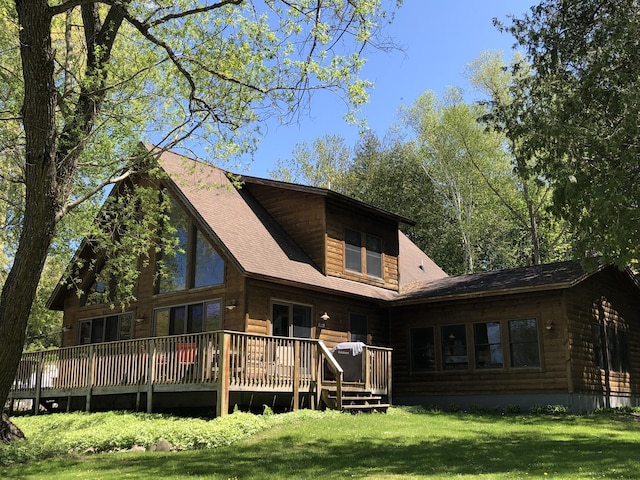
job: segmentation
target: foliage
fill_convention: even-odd
[[[514,18],[509,26],[502,25],[502,29],[513,34],[524,51],[532,74],[520,76],[512,91],[514,102],[506,109],[505,116],[515,120],[508,136],[515,142],[521,142],[523,151],[536,158],[536,171],[553,184],[555,210],[570,222],[578,236],[576,254],[583,256],[598,254],[623,266],[640,257],[640,170],[638,161],[640,150],[640,51],[636,46],[640,27],[640,6],[633,0],[615,0],[604,2],[576,0],[543,0],[520,19]]]
[[[431,92],[424,93],[412,105],[401,110],[401,121],[411,136],[426,175],[443,198],[445,206],[449,211],[458,233],[458,240],[462,246],[463,260],[462,273],[513,266],[519,263],[512,255],[520,249],[511,247],[515,242],[512,222],[505,221],[510,215],[494,193],[499,190],[504,198],[515,195],[508,158],[502,147],[503,138],[499,133],[486,130],[477,120],[484,113],[479,105],[470,105],[463,101],[460,90],[450,89],[441,101]]]
[[[46,461],[0,468],[0,475],[11,478],[146,478],[158,476],[168,479],[192,477],[219,479],[237,478],[248,479],[313,478],[339,479],[348,478],[420,478],[429,479],[458,477],[470,479],[553,478],[638,478],[640,470],[635,454],[640,433],[637,423],[622,415],[579,416],[451,414],[414,407],[394,407],[386,414],[355,415],[305,410],[286,414],[251,418],[246,414],[239,414],[233,422],[247,422],[250,426],[259,425],[261,429],[251,436],[231,445],[210,449],[168,453],[111,453],[107,455],[72,454]],[[113,432],[107,424],[121,422],[123,430],[127,430],[126,417],[135,429],[162,434],[202,423],[213,429],[218,428],[218,421],[175,419],[168,417],[112,413],[104,423],[89,420],[96,414],[82,415],[72,422],[90,436],[102,427]],[[64,415],[16,418],[27,432],[43,430],[34,424],[60,419],[53,432],[73,429],[62,426],[76,416]],[[38,448],[34,441],[27,441],[2,448]]]
[[[471,82],[482,94],[485,98],[478,103],[487,109],[480,121],[489,128],[505,135],[504,144],[509,153],[512,170],[511,180],[515,189],[515,195],[507,195],[493,184],[489,185],[506,210],[523,239],[528,238],[529,242],[522,240],[523,264],[527,264],[527,257],[533,265],[553,261],[566,260],[569,251],[570,239],[566,222],[551,212],[553,189],[551,185],[535,171],[536,159],[527,149],[522,148],[523,141],[508,140],[508,134],[517,127],[517,118],[512,118],[506,114],[513,104],[514,91],[517,87],[517,79],[527,75],[529,71],[517,53],[510,64],[519,68],[510,68],[504,63],[501,52],[483,52],[475,61],[468,65],[467,74]]]

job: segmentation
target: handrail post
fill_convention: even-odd
[[[386,403],[392,404],[392,351],[388,350],[387,353],[387,394],[388,402]]]
[[[94,358],[95,352],[93,343],[89,347],[88,365],[87,380],[87,387],[85,409],[86,412],[90,412],[91,404],[91,399],[93,384],[93,374]]]
[[[219,335],[222,335],[222,339],[220,351],[220,364],[219,385],[217,391],[217,407],[216,416],[219,417],[227,415],[229,408],[229,396],[230,364],[230,356],[231,352],[230,345],[231,336],[226,332],[220,332]]]
[[[300,340],[294,340],[294,361],[293,384],[293,410],[295,411],[299,409],[299,398],[300,376],[300,355],[301,349]]]
[[[38,360],[36,366],[36,374],[35,381],[36,379],[35,390],[36,388],[34,403],[34,415],[38,415],[41,396],[41,381],[43,366],[44,356],[44,352],[40,351],[38,354]]]
[[[152,413],[152,409],[153,387],[155,380],[156,358],[157,353],[155,344],[154,340],[151,338],[147,340],[147,348],[146,346],[147,354],[147,393],[146,397],[147,401],[147,413]]]
[[[364,382],[365,384],[365,390],[369,391],[371,388],[371,373],[372,363],[370,357],[371,353],[367,345],[363,349],[363,355],[362,362],[365,374]]]

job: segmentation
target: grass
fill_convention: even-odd
[[[190,443],[195,430],[200,441],[211,437],[226,438],[217,448],[169,452],[83,454],[78,448],[75,453],[25,464],[0,467],[0,478],[33,479],[84,479],[161,478],[165,480],[184,478],[226,479],[438,479],[445,478],[478,479],[549,479],[640,478],[640,461],[636,461],[640,435],[640,425],[633,416],[611,415],[580,416],[455,414],[392,407],[388,414],[358,415],[304,411],[281,415],[257,416],[234,414],[219,421],[189,420],[128,414],[108,414],[99,421],[95,415],[54,415],[47,417],[27,417],[14,419],[32,438],[22,448],[34,449],[37,441],[62,434],[65,430],[78,429],[80,436],[90,437],[98,432],[143,431],[149,441],[161,434]],[[50,418],[58,418],[56,427],[39,424]],[[70,441],[66,432],[58,443]],[[15,447],[0,447],[0,460],[4,449]]]

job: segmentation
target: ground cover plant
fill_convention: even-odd
[[[31,438],[20,446],[0,446],[0,456],[6,464],[10,449],[12,455],[35,448],[39,442],[57,443],[73,453],[39,461],[24,454],[25,464],[0,466],[0,478],[39,479],[67,479],[164,478],[249,479],[312,478],[335,479],[430,479],[443,478],[488,479],[539,478],[547,479],[640,478],[640,462],[636,460],[640,434],[640,423],[631,411],[623,415],[615,412],[587,416],[510,414],[429,411],[409,408],[391,408],[388,414],[357,415],[304,411],[278,415],[257,416],[241,413],[213,421],[121,413],[53,415],[44,417],[25,417],[15,419]],[[90,444],[97,444],[97,450],[118,450],[117,445],[157,441],[161,435],[181,448],[199,448],[175,452],[112,453],[96,454],[84,453]]]

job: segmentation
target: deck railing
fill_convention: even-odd
[[[335,374],[335,360],[321,341],[309,339],[266,336],[226,331],[217,331],[198,334],[159,337],[68,347],[54,350],[23,354],[9,398],[33,398],[37,406],[42,397],[87,395],[87,409],[89,409],[91,395],[136,392],[145,392],[147,396],[147,410],[151,411],[153,391],[183,391],[195,389],[217,390],[218,394],[218,414],[224,414],[228,409],[228,392],[233,391],[262,392],[292,392],[296,409],[299,393],[307,393],[317,399],[323,382],[325,365],[329,364]],[[390,394],[391,349],[367,346],[363,355],[363,381],[367,389]]]

